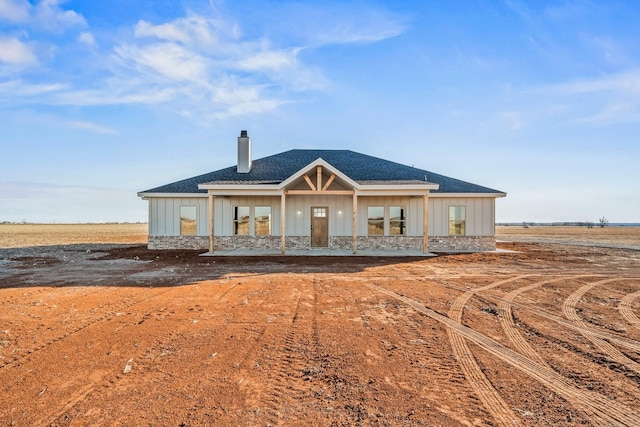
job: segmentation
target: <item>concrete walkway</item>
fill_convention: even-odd
[[[338,256],[343,257],[364,256],[387,257],[434,257],[438,255],[430,253],[425,254],[418,250],[360,250],[355,256],[351,250],[336,250],[325,248],[319,248],[319,249],[287,250],[285,256]],[[199,256],[221,256],[281,256],[280,250],[264,249],[238,249],[234,250],[219,250],[211,254],[207,252]]]

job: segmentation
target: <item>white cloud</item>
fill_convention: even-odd
[[[106,126],[91,122],[83,121],[70,121],[62,123],[70,127],[79,129],[86,130],[96,133],[103,134],[117,134],[118,132],[112,128]]]
[[[130,90],[123,87],[112,87],[102,90],[74,90],[62,92],[55,94],[48,99],[48,103],[55,105],[92,106],[109,105],[144,104],[159,104],[171,101],[176,98],[176,91],[171,88],[159,88],[155,86],[144,87],[140,84],[129,83]]]
[[[64,0],[41,0],[35,7],[33,11],[33,19],[38,25],[46,30],[53,31],[61,31],[67,28],[78,26],[86,26],[87,24],[83,16],[72,10],[64,10],[59,6],[66,1]]]
[[[118,131],[112,128],[95,122],[83,120],[70,120],[62,116],[51,114],[42,113],[30,110],[18,110],[11,113],[11,120],[16,123],[20,123],[27,126],[44,125],[49,128],[62,128],[75,129],[87,131],[94,133],[106,135],[113,135],[118,134]]]
[[[175,25],[171,24],[164,24],[155,26],[141,19],[136,26],[134,33],[136,37],[154,37],[169,41],[175,41],[186,42],[190,40],[189,36]]]
[[[75,40],[93,48],[92,63],[84,68],[93,73],[91,77],[74,74],[68,76],[68,84],[46,83],[46,75],[43,80],[16,80],[0,84],[9,90],[0,94],[0,102],[7,103],[88,106],[134,104],[165,104],[184,117],[204,123],[240,115],[252,115],[271,111],[286,103],[296,102],[297,94],[314,90],[325,90],[329,85],[321,71],[304,63],[299,56],[302,51],[338,43],[370,43],[400,34],[406,27],[397,17],[388,17],[379,10],[365,10],[336,3],[336,16],[317,6],[299,5],[308,9],[305,32],[310,36],[305,43],[292,42],[290,36],[283,41],[262,36],[243,36],[239,23],[225,16],[215,6],[212,17],[192,13],[185,17],[158,23],[141,20],[128,31],[120,31],[114,46],[100,50],[91,31],[79,32]],[[59,31],[75,26],[81,29],[87,25],[85,19],[74,11],[63,9],[63,0],[42,0],[31,8],[31,20],[41,27],[53,31]],[[11,61],[25,63],[38,63],[34,54],[28,55],[27,45],[22,44],[22,51],[15,49]],[[49,49],[58,59],[65,45]],[[64,66],[57,65],[56,76],[64,72]]]
[[[76,26],[86,26],[86,21],[83,16],[72,10],[65,10],[60,6],[67,0],[40,0],[34,5],[25,0],[0,0],[0,19],[16,23],[28,23],[40,28],[50,31],[59,31]]]
[[[292,48],[292,49],[276,51],[277,50],[258,52],[250,56],[240,59],[236,65],[241,69],[254,71],[269,70],[281,70],[293,68],[297,66],[297,55],[301,48]]]
[[[29,46],[15,38],[0,38],[0,61],[8,64],[20,66],[30,66],[38,64],[38,59]]]
[[[97,44],[94,37],[92,33],[88,32],[82,32],[78,37],[78,41],[90,47],[97,47]]]
[[[67,85],[55,83],[51,84],[33,84],[25,82],[22,80],[12,80],[0,83],[0,100],[3,96],[9,99],[16,97],[26,97],[48,95],[48,94],[66,89]]]
[[[555,85],[551,85],[548,89],[564,93],[571,93],[575,94],[601,92],[613,92],[623,94],[640,94],[640,70],[629,70],[615,74],[605,75],[596,78],[575,80],[570,82]]]
[[[126,45],[119,46],[115,50],[116,55],[122,60],[121,63],[133,69],[149,75],[163,76],[171,80],[188,80],[202,83],[206,82],[207,72],[207,61],[201,56],[195,52],[185,48],[176,43],[158,43],[144,46]]]
[[[0,0],[0,19],[7,20],[13,22],[23,22],[28,19],[31,6],[29,2],[25,0]]]
[[[223,37],[232,38],[235,33],[223,31],[216,27],[215,21],[201,16],[193,15],[188,17],[177,19],[171,22],[158,25],[154,25],[141,19],[137,24],[134,30],[134,35],[139,38],[155,38],[167,41],[193,45],[210,46],[217,42],[218,37],[214,32],[218,31]]]
[[[559,124],[604,126],[625,123],[640,123],[640,69],[629,69],[618,73],[606,74],[589,78],[579,78],[563,82],[539,86],[521,91],[517,100],[520,104],[519,109],[532,121],[545,122],[546,126]]]
[[[340,44],[360,44],[373,43],[401,35],[408,27],[408,20],[406,16],[392,12],[386,9],[370,4],[366,6],[359,2],[329,1],[320,3],[310,2],[278,2],[270,3],[268,12],[262,13],[260,22],[255,22],[256,26],[267,26],[270,32],[276,37],[280,35],[288,39],[297,39],[302,46],[309,47],[319,47]]]

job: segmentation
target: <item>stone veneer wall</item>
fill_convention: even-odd
[[[186,250],[208,250],[209,246],[209,240],[208,236],[148,236],[148,248],[154,250],[167,250],[171,249]]]
[[[429,236],[429,252],[473,252],[492,251],[496,249],[495,236]],[[421,236],[357,236],[358,250],[422,250],[423,240]],[[215,236],[215,250],[252,249],[280,249],[281,236]],[[149,236],[148,243],[148,248],[154,250],[180,249],[189,250],[209,250],[209,236]],[[310,236],[286,236],[286,250],[310,249]],[[352,236],[331,236],[329,240],[330,249],[339,250],[352,250]]]
[[[494,251],[496,248],[495,236],[429,236],[429,252],[475,252]]]

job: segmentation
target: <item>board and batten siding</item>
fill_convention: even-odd
[[[286,196],[286,234],[290,236],[309,236],[311,224],[311,207],[328,207],[330,236],[352,236],[352,196]],[[429,236],[448,236],[448,206],[466,206],[466,236],[493,236],[495,232],[495,198],[457,198],[429,197]],[[180,236],[180,206],[197,206],[197,236],[208,236],[208,196],[193,198],[149,198],[149,236]],[[233,206],[271,206],[272,224],[272,235],[280,235],[280,196],[258,197],[215,197],[214,234],[220,236],[229,236],[233,234]],[[358,235],[367,236],[367,206],[384,206],[387,218],[389,206],[405,206],[407,216],[406,223],[408,236],[421,236],[423,201],[421,197],[372,197],[360,196],[358,200]]]
[[[445,198],[433,197],[429,199],[429,235],[436,236],[444,236],[448,235],[448,218],[449,206],[466,206],[466,235],[471,236],[495,236],[495,198]]]
[[[388,234],[389,206],[403,206],[406,210],[406,231],[408,236],[422,236],[423,232],[422,228],[423,224],[422,216],[423,206],[423,201],[422,197],[370,197],[362,196],[358,198],[358,235],[363,236],[367,236],[368,230],[368,206],[381,206],[385,208],[385,228],[386,234]],[[349,212],[352,212],[350,207]]]
[[[180,236],[180,206],[197,206],[197,236],[208,236],[208,197],[198,198],[153,198],[149,197],[149,236]]]

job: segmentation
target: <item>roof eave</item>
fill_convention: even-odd
[[[457,197],[461,197],[470,198],[474,197],[481,198],[485,198],[489,197],[494,198],[499,198],[506,197],[507,193],[503,192],[490,192],[492,193],[483,192],[473,193],[467,192],[461,193],[451,192],[443,193],[430,193],[430,197],[438,197],[442,198]]]
[[[138,192],[137,195],[143,199],[154,198],[171,198],[180,197],[184,198],[203,197],[207,197],[207,193],[176,193],[174,192],[170,193],[150,192]]]

